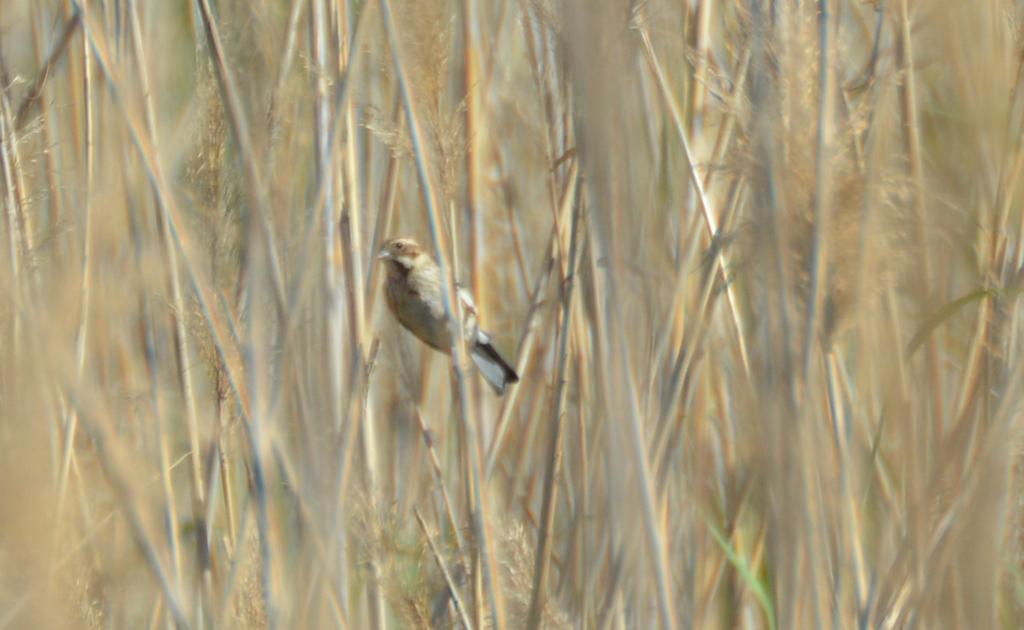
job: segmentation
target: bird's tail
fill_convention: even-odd
[[[519,375],[498,352],[490,342],[489,337],[482,336],[470,347],[470,354],[472,359],[485,379],[499,396],[503,394],[508,384],[519,382]]]

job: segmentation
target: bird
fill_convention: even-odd
[[[457,333],[459,327],[447,318],[443,302],[440,269],[431,256],[415,241],[409,238],[393,238],[384,243],[377,256],[385,264],[386,274],[383,291],[390,311],[402,326],[431,348],[450,355],[453,332]],[[468,350],[471,358],[486,381],[499,396],[503,394],[509,384],[519,382],[519,377],[515,370],[502,356],[494,346],[492,336],[479,327],[477,308],[470,293],[456,284],[456,295]]]

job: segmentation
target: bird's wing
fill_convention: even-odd
[[[461,320],[466,339],[471,341],[478,338],[481,331],[479,327],[478,318],[478,311],[472,296],[469,291],[456,283],[456,288]]]
[[[518,382],[519,378],[515,371],[498,352],[493,346],[491,336],[482,329],[479,324],[477,309],[471,294],[463,287],[456,285],[464,333],[468,343],[470,356],[486,380],[498,395],[502,395],[508,383]]]
[[[470,313],[475,317],[477,313],[477,309],[471,293],[464,287],[459,284],[456,284],[457,295],[461,308],[468,313]]]

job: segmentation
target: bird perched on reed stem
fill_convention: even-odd
[[[380,250],[378,258],[384,261],[387,273],[384,288],[387,305],[400,324],[433,349],[450,354],[453,332],[458,332],[458,325],[447,320],[443,302],[440,268],[415,240],[404,238],[388,240]],[[498,395],[503,394],[508,384],[518,382],[519,376],[493,345],[491,336],[479,328],[476,307],[470,294],[457,285],[457,301],[469,354],[483,376]]]

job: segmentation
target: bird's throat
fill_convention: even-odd
[[[411,265],[407,265],[405,262],[397,259],[392,259],[388,261],[389,275],[394,278],[404,280],[407,278],[412,269]]]

